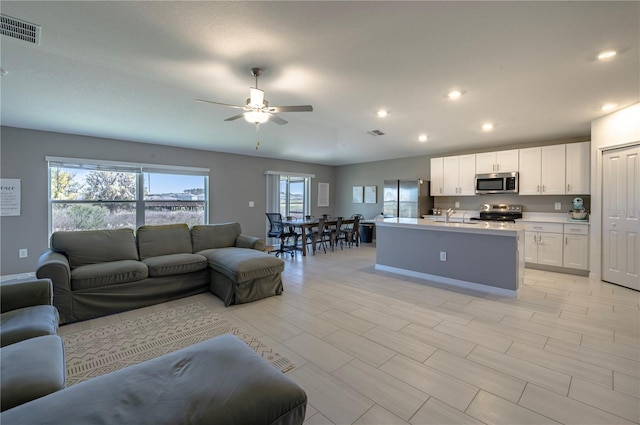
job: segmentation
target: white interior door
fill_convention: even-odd
[[[602,244],[602,260],[603,280],[635,289],[640,291],[640,144],[634,146],[603,152],[602,229],[603,233]]]

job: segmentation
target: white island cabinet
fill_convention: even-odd
[[[506,296],[515,296],[523,281],[524,269],[524,226],[516,224],[488,222],[468,223],[447,223],[421,219],[388,218],[376,224],[376,269],[405,275]]]

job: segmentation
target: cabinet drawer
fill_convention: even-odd
[[[563,233],[564,229],[563,228],[563,224],[559,223],[553,223],[532,222],[525,223],[525,230],[529,232],[537,232],[558,233]]]
[[[564,224],[564,233],[567,234],[571,234],[588,235],[589,233],[589,226],[585,225],[568,224]]]

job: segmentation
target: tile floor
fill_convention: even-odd
[[[367,243],[359,247],[286,260],[284,295],[226,309],[215,296],[204,294],[147,308],[61,327],[61,332],[73,332],[179,304],[201,301],[282,353],[298,366],[287,375],[305,389],[309,400],[305,424],[532,424],[555,423],[578,424],[627,424],[640,422],[640,292],[582,277],[528,269],[517,298],[505,298],[375,271],[375,246]]]

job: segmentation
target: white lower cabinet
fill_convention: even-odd
[[[588,225],[582,224],[571,224],[536,222],[525,222],[525,262],[530,263],[584,270],[588,270]]]
[[[582,224],[564,224],[564,244],[563,267],[584,270],[589,270],[588,263],[589,252],[588,247],[589,246],[588,225]]]
[[[563,267],[563,225],[558,223],[527,223],[525,234],[525,262]]]

